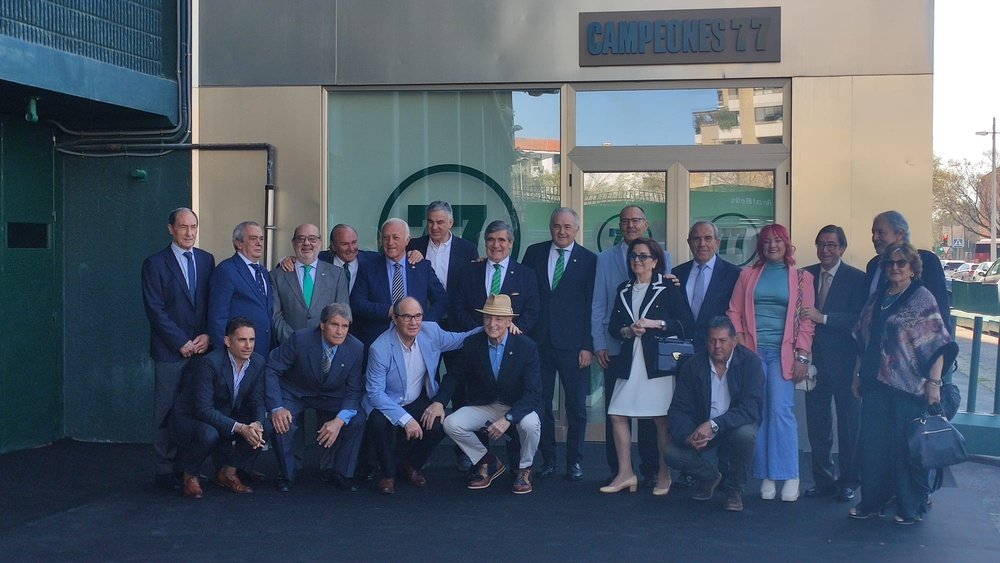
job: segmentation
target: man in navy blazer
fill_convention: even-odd
[[[404,296],[412,296],[418,301],[425,312],[426,320],[437,321],[447,313],[448,296],[427,260],[412,264],[406,258],[406,246],[410,239],[409,228],[403,219],[391,218],[384,222],[381,229],[382,251],[381,258],[373,258],[360,269],[355,287],[351,294],[351,308],[355,318],[356,335],[367,347],[388,328],[392,314],[392,305]]]
[[[207,352],[210,344],[207,323],[209,280],[215,267],[215,260],[211,254],[194,247],[198,231],[198,217],[190,209],[182,207],[169,212],[167,229],[173,239],[169,246],[147,258],[143,263],[141,273],[142,294],[146,313],[150,326],[150,355],[154,363],[154,419],[153,442],[155,462],[155,482],[158,487],[171,490],[180,484],[179,476],[180,468],[175,466],[175,447],[170,440],[168,424],[169,414],[175,403],[181,386],[182,373],[191,359]]]
[[[319,327],[299,330],[271,352],[266,371],[268,406],[271,410],[283,473],[278,482],[278,489],[286,493],[295,480],[298,470],[294,450],[302,413],[307,408],[315,408],[320,426],[316,439],[320,446],[333,450],[330,481],[340,488],[352,491],[358,490],[353,478],[365,425],[365,414],[360,412],[363,389],[362,374],[363,346],[359,340],[348,334],[352,312],[346,304],[332,303],[322,309]]]
[[[596,255],[574,241],[579,231],[579,216],[575,210],[565,207],[554,210],[550,217],[551,240],[531,245],[524,254],[523,263],[536,273],[541,305],[539,320],[529,334],[539,348],[542,395],[539,411],[542,427],[540,450],[544,463],[535,474],[539,479],[554,475],[556,462],[555,424],[551,406],[553,399],[557,371],[563,387],[568,426],[566,440],[566,479],[577,482],[583,478],[581,462],[587,422],[586,399],[590,386],[590,365],[592,360],[593,344],[590,327],[596,266]]]
[[[236,470],[251,474],[257,455],[273,431],[265,414],[264,356],[254,353],[255,333],[253,320],[243,317],[236,317],[227,323],[223,345],[201,358],[186,375],[183,390],[171,418],[170,431],[178,446],[178,457],[183,469],[183,496],[200,499],[203,495],[198,476],[200,467],[208,456],[217,452],[222,463],[215,475],[214,484],[238,494],[252,493],[252,489],[242,482]]]
[[[805,497],[820,497],[833,496],[844,503],[853,500],[860,476],[855,457],[859,428],[859,400],[850,392],[858,350],[852,332],[867,299],[864,273],[842,261],[848,242],[843,229],[835,225],[827,225],[820,230],[815,240],[819,263],[805,268],[813,275],[817,307],[805,307],[800,317],[812,320],[816,327],[812,350],[812,363],[817,367],[816,386],[805,396],[807,427],[812,453],[812,468],[815,486],[805,491]],[[839,476],[832,458],[833,432],[831,413],[831,400],[836,406],[839,459]]]
[[[531,269],[520,264],[510,256],[514,242],[513,228],[504,221],[495,220],[486,227],[484,238],[486,244],[487,260],[472,264],[466,271],[453,293],[449,314],[451,325],[455,330],[468,330],[481,325],[479,310],[491,294],[504,294],[510,297],[514,312],[519,316],[513,325],[515,333],[529,333],[534,327],[540,315],[540,305],[536,275]]]
[[[466,267],[478,261],[478,250],[475,243],[454,236],[451,231],[454,224],[453,210],[449,202],[435,201],[428,205],[426,213],[427,234],[411,240],[407,246],[407,251],[418,251],[431,264],[436,275],[446,291],[457,286]],[[449,328],[444,318],[441,323],[443,327]]]
[[[693,259],[673,268],[672,273],[679,279],[680,285],[684,290],[685,303],[695,319],[695,333],[686,337],[693,339],[696,351],[705,348],[708,324],[713,317],[726,314],[731,296],[741,269],[716,255],[721,240],[717,226],[709,221],[698,221],[690,228],[687,240]]]
[[[437,323],[423,320],[423,309],[418,300],[412,297],[405,297],[393,305],[393,326],[378,337],[370,346],[366,374],[366,393],[362,403],[368,418],[368,428],[381,465],[382,477],[376,486],[379,494],[393,494],[395,490],[395,476],[398,471],[413,486],[424,486],[427,482],[420,471],[432,452],[445,435],[439,420],[421,427],[420,420],[438,390],[436,375],[441,353],[460,348],[468,335],[481,331],[480,327],[465,333],[443,331]]]
[[[213,346],[219,347],[223,345],[224,330],[229,319],[238,316],[250,318],[256,327],[256,351],[262,355],[269,353],[272,343],[272,316],[274,305],[274,293],[267,270],[259,263],[263,253],[264,238],[262,226],[252,221],[244,221],[234,228],[232,239],[236,254],[218,264],[210,283],[208,324]]]

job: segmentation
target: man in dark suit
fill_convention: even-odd
[[[764,391],[764,378],[760,359],[748,349],[737,344],[735,328],[727,316],[717,316],[709,321],[706,350],[699,352],[684,365],[678,378],[668,414],[670,439],[665,455],[668,464],[694,476],[697,481],[693,499],[703,501],[711,500],[720,481],[727,494],[723,508],[728,511],[743,511],[742,492],[746,484],[754,454],[757,429],[760,422]],[[705,451],[718,446],[719,468],[701,456]]]
[[[740,272],[740,268],[728,262],[717,255],[720,239],[720,235],[717,226],[709,221],[698,221],[690,228],[687,240],[693,259],[673,268],[672,273],[679,279],[680,285],[684,290],[685,302],[695,320],[696,332],[688,337],[693,339],[696,351],[705,348],[708,324],[712,318],[726,314],[732,293]]]
[[[859,403],[851,391],[857,348],[852,331],[866,300],[865,273],[841,261],[848,244],[843,228],[829,224],[820,230],[815,241],[819,263],[806,267],[815,279],[816,307],[805,307],[800,318],[813,320],[816,328],[812,351],[812,362],[817,368],[816,387],[805,394],[808,435],[812,451],[812,468],[815,486],[805,491],[805,497],[834,496],[842,502],[853,500],[860,479],[855,457],[859,428]],[[839,480],[832,456],[833,434],[831,413],[831,399],[836,405],[839,458]]]
[[[176,449],[169,436],[168,419],[180,389],[182,374],[191,359],[205,353],[210,345],[207,323],[209,280],[215,267],[213,255],[194,247],[198,230],[198,217],[189,208],[178,208],[169,213],[167,229],[173,239],[169,246],[147,258],[142,265],[141,277],[143,301],[150,326],[150,355],[154,363],[154,419],[153,442],[155,461],[155,483],[158,487],[171,490],[180,485],[180,470],[174,463]]]
[[[295,258],[292,271],[286,271],[280,266],[274,268],[270,274],[275,292],[273,316],[272,322],[276,343],[280,344],[290,337],[296,330],[319,327],[321,312],[330,303],[349,303],[349,290],[346,276],[342,268],[317,260],[320,239],[318,227],[311,224],[302,224],[293,232],[292,243]]]
[[[171,419],[171,435],[178,444],[178,457],[183,469],[183,495],[192,498],[201,498],[203,493],[198,477],[200,467],[208,456],[217,452],[223,461],[214,478],[215,484],[239,494],[252,493],[253,489],[243,484],[236,470],[251,473],[257,456],[271,432],[270,422],[265,415],[264,357],[255,353],[255,332],[252,319],[237,317],[228,321],[222,346],[201,358],[185,378],[185,385]]]
[[[271,352],[266,369],[268,404],[272,409],[272,417],[281,458],[282,474],[278,482],[278,489],[286,493],[294,482],[299,469],[294,454],[295,438],[301,427],[301,415],[307,407],[315,409],[320,426],[316,439],[321,446],[332,450],[332,475],[327,479],[343,490],[358,491],[353,479],[365,424],[365,413],[359,412],[363,392],[362,375],[363,346],[359,340],[348,334],[351,318],[351,309],[343,303],[332,303],[322,308],[319,327],[301,329]]]
[[[877,255],[870,260],[866,267],[866,277],[865,281],[868,295],[873,295],[879,288],[887,283],[880,266],[881,254],[889,244],[900,242],[910,242],[910,233],[907,220],[899,212],[890,210],[881,213],[875,216],[872,227],[872,241]],[[944,323],[951,331],[950,299],[942,266],[940,260],[934,253],[927,250],[918,249],[922,264],[921,282],[932,294],[937,302]],[[945,366],[946,372],[950,366]]]
[[[449,318],[455,330],[468,330],[481,325],[478,311],[489,295],[502,294],[509,296],[515,313],[519,315],[516,323],[511,324],[515,333],[526,333],[532,330],[539,317],[540,305],[535,273],[531,269],[521,265],[510,256],[514,242],[513,228],[504,221],[497,220],[490,223],[486,228],[484,237],[486,242],[487,260],[473,264],[467,269],[461,281],[453,291],[453,298],[450,303]]]
[[[596,255],[574,241],[579,231],[579,216],[575,210],[565,207],[554,210],[550,217],[551,240],[531,245],[524,254],[523,263],[536,273],[541,305],[539,320],[529,334],[539,348],[542,390],[539,412],[542,424],[540,450],[544,463],[535,474],[539,479],[554,475],[556,462],[555,423],[551,408],[557,370],[563,387],[568,426],[566,440],[566,479],[579,482],[583,477],[581,462],[587,422],[586,399],[590,385],[590,367],[593,351],[590,324],[596,263]]]
[[[390,218],[381,227],[382,253],[380,258],[373,258],[359,271],[357,281],[351,296],[351,308],[354,313],[357,337],[367,346],[388,329],[392,313],[392,305],[405,296],[412,296],[418,301],[425,312],[426,320],[437,321],[446,314],[448,303],[448,296],[428,261],[423,261],[413,264],[406,260],[406,246],[410,239],[408,225],[402,219]]]
[[[469,489],[485,489],[506,470],[505,465],[492,454],[475,433],[484,428],[491,440],[500,440],[511,428],[515,428],[520,441],[519,467],[511,490],[516,494],[526,494],[532,492],[531,473],[533,458],[540,438],[541,424],[537,413],[541,394],[538,349],[528,337],[511,333],[510,328],[515,314],[508,296],[502,294],[490,296],[478,312],[482,313],[484,332],[469,337],[462,348],[458,370],[447,373],[439,391],[421,418],[425,426],[444,418],[444,432],[455,441],[476,465],[467,485]],[[450,394],[459,383],[464,383],[468,391],[468,404],[444,417],[444,406],[450,399]]]
[[[231,257],[219,263],[210,281],[208,324],[212,344],[217,347],[223,346],[224,330],[229,319],[238,316],[250,318],[254,323],[256,330],[256,351],[265,356],[270,351],[272,342],[272,315],[274,307],[274,291],[266,270],[259,262],[263,254],[264,237],[262,227],[254,221],[244,221],[234,228],[232,240],[236,253]]]

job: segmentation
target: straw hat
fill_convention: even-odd
[[[482,309],[476,309],[477,312],[493,316],[502,317],[514,317],[519,316],[513,311],[509,295],[499,294],[493,294],[488,297],[484,306]]]

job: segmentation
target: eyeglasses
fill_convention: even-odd
[[[397,314],[393,316],[398,319],[402,320],[404,322],[421,321],[424,315],[421,313],[416,314]]]
[[[839,243],[828,242],[826,243],[816,243],[815,245],[817,249],[824,250],[832,250],[840,247]]]
[[[301,244],[307,241],[310,243],[314,244],[318,243],[321,239],[317,236],[306,236],[301,235],[295,236],[292,240],[296,243]]]
[[[647,220],[644,218],[621,218],[619,222],[622,225],[627,225],[629,224],[634,225],[638,225]]]
[[[898,260],[882,260],[881,265],[883,269],[888,269],[894,266],[899,269],[903,268],[909,264],[909,261],[904,259],[900,259]]]
[[[654,258],[651,254],[637,254],[633,252],[628,254],[628,258],[630,261],[634,261],[638,260],[640,263],[644,263],[648,260]]]

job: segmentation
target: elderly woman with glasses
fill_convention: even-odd
[[[758,237],[756,249],[757,261],[753,266],[742,271],[732,294],[728,314],[737,330],[737,341],[756,353],[760,357],[765,377],[764,402],[753,464],[754,477],[761,479],[761,498],[771,500],[777,496],[776,481],[784,481],[781,492],[781,501],[793,502],[799,498],[799,483],[798,429],[794,411],[795,382],[803,380],[808,374],[814,330],[813,320],[799,318],[801,308],[815,306],[813,277],[808,271],[795,269],[794,250],[787,228],[779,224],[764,226]]]
[[[894,523],[905,525],[920,521],[926,510],[928,493],[928,472],[910,464],[905,432],[905,423],[924,414],[930,405],[940,403],[943,368],[953,362],[958,350],[950,336],[933,295],[921,282],[922,261],[916,248],[904,241],[887,245],[881,256],[881,266],[888,283],[870,298],[854,331],[861,350],[858,373],[851,387],[857,397],[862,398],[859,448],[861,471],[862,501],[849,511],[849,517],[858,520],[880,515],[889,500],[895,496],[897,508]]]
[[[621,353],[612,358],[607,372],[617,378],[608,409],[613,429],[614,444],[618,462],[618,472],[607,486],[600,489],[604,493],[615,493],[627,489],[634,493],[639,483],[631,463],[631,418],[651,418],[656,426],[659,466],[653,495],[664,496],[670,491],[671,477],[664,458],[668,442],[667,416],[674,388],[674,379],[656,371],[657,336],[690,335],[693,329],[693,320],[683,300],[682,290],[665,278],[664,251],[655,240],[639,237],[629,243],[627,256],[630,269],[635,278],[620,284],[608,328],[611,337],[623,342]]]

